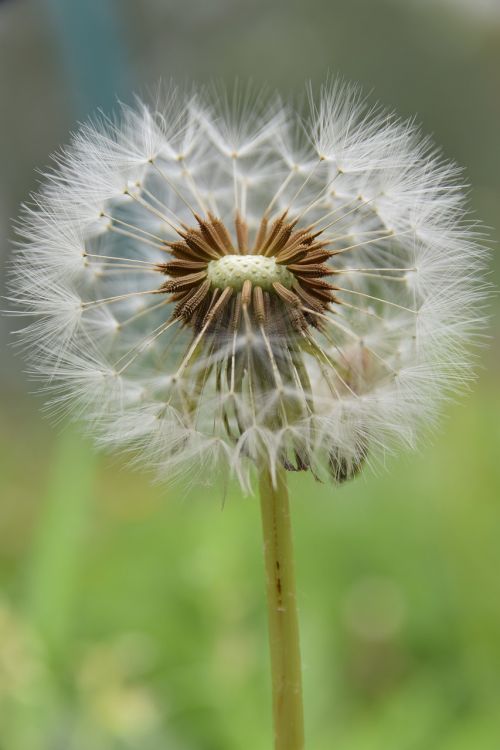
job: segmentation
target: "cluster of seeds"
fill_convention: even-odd
[[[248,226],[240,216],[236,218],[237,248],[233,246],[232,238],[221,220],[209,214],[206,221],[196,214],[197,228],[186,228],[180,234],[183,241],[168,243],[175,260],[160,264],[157,269],[172,278],[160,287],[159,292],[170,293],[177,304],[173,314],[198,331],[207,332],[217,327],[227,330],[239,331],[243,316],[248,316],[252,327],[278,324],[278,319],[291,334],[295,331],[305,332],[310,325],[317,327],[321,324],[316,314],[324,312],[335,299],[333,294],[335,287],[325,279],[335,271],[324,263],[334,254],[326,249],[327,243],[319,239],[320,231],[314,234],[311,227],[295,230],[296,221],[288,221],[285,212],[270,224],[267,216],[262,219],[253,246],[248,246]]]
[[[481,301],[485,295],[480,272],[484,252],[476,228],[467,222],[457,169],[444,161],[412,125],[365,106],[357,91],[336,85],[324,87],[318,105],[312,99],[309,120],[293,115],[278,102],[236,90],[234,98],[185,96],[172,89],[162,104],[123,109],[120,121],[83,125],[46,179],[33,207],[27,207],[19,230],[23,238],[12,274],[12,298],[33,320],[20,334],[30,353],[31,368],[51,392],[51,408],[85,417],[102,445],[130,450],[138,461],[150,463],[166,480],[198,473],[211,479],[215,467],[225,464],[247,488],[255,464],[311,471],[317,477],[342,481],[398,444],[412,445],[420,423],[433,423],[442,397],[466,380],[471,372],[468,344],[482,325]]]

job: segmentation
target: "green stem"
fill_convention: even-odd
[[[293,555],[292,532],[285,470],[279,468],[274,486],[268,469],[263,471],[260,478],[260,488],[261,508],[267,588],[267,594],[272,680],[273,708],[275,739],[275,750],[304,750],[304,740],[301,665],[299,639],[299,632]]]

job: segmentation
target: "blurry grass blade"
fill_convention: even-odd
[[[40,665],[21,701],[16,703],[5,728],[9,750],[45,750],[48,741],[60,733],[61,706],[65,703],[61,687],[68,665],[63,662],[67,659],[72,632],[73,606],[78,583],[81,544],[85,531],[95,471],[95,456],[84,441],[69,429],[60,436],[56,446],[43,509],[26,569],[27,585],[25,608],[26,620],[41,648]]]
[[[77,586],[80,550],[80,543],[85,531],[89,502],[92,492],[95,467],[95,456],[87,444],[78,436],[69,430],[60,436],[49,482],[44,512],[39,525],[33,547],[33,553],[28,573],[28,593],[27,610],[32,622],[46,643],[50,655],[56,658],[64,655],[71,631],[72,607]]]

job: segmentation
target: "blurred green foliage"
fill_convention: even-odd
[[[269,747],[272,733],[260,523],[256,498],[243,498],[235,488],[161,488],[113,459],[97,458],[76,432],[52,430],[18,381],[20,364],[4,352],[0,449],[0,750],[259,750]],[[341,489],[317,484],[308,476],[291,476],[304,664],[308,747],[317,750],[497,750],[500,746],[500,436],[499,341],[497,316],[481,382],[466,400],[450,407],[443,429],[416,454],[390,459],[388,471],[370,472]],[[93,44],[71,45],[58,15],[59,1],[22,0],[0,4],[0,90],[5,106],[0,134],[0,223],[15,212],[33,184],[33,171],[62,140],[86,102],[103,103],[112,88],[111,62],[121,68],[120,92],[145,87],[162,78],[251,77],[296,92],[308,77],[321,82],[327,70],[357,81],[404,116],[415,113],[449,155],[468,166],[474,210],[489,224],[497,226],[500,197],[500,19],[494,4],[463,0],[429,3],[398,0],[313,0],[188,3],[179,0],[103,1],[109,35],[99,34],[99,60],[108,60],[109,68],[92,93],[93,67],[78,72]],[[106,39],[122,36],[123,50],[106,50]],[[90,3],[98,22],[100,3]],[[81,62],[67,58],[77,48]]]
[[[4,593],[0,606],[0,721],[8,741],[4,749],[49,748],[227,750],[268,748],[271,736],[265,607],[258,503],[234,490],[194,488],[187,493],[155,487],[112,459],[99,458],[93,491],[85,477],[95,460],[88,446],[68,431],[56,442],[37,424],[38,434],[13,409],[1,433],[2,529],[0,540]],[[416,456],[402,456],[378,476],[368,475],[340,489],[317,484],[308,475],[291,478],[305,675],[305,695],[309,747],[321,750],[383,750],[497,750],[500,733],[500,602],[498,530],[500,526],[500,396],[488,381],[466,403],[451,407],[444,430]],[[68,575],[75,589],[68,600]],[[40,486],[52,489],[40,499]]]

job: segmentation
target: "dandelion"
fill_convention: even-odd
[[[478,228],[467,218],[459,168],[446,162],[412,122],[403,122],[379,108],[369,108],[357,90],[339,83],[324,85],[318,102],[310,92],[309,114],[300,115],[279,100],[236,87],[232,96],[212,91],[186,94],[172,88],[152,106],[123,107],[117,120],[102,118],[81,127],[46,178],[34,205],[26,208],[19,230],[22,236],[12,278],[12,299],[35,320],[21,331],[20,339],[28,348],[32,370],[46,382],[51,408],[84,418],[102,446],[130,450],[135,462],[152,466],[162,479],[209,480],[219,472],[234,476],[249,491],[255,473],[260,479],[268,584],[276,738],[276,748],[302,748],[300,669],[286,479],[286,471],[309,471],[317,479],[347,480],[400,445],[413,446],[420,427],[435,421],[441,402],[472,376],[469,344],[481,330],[484,289],[481,274],[484,253]]]

